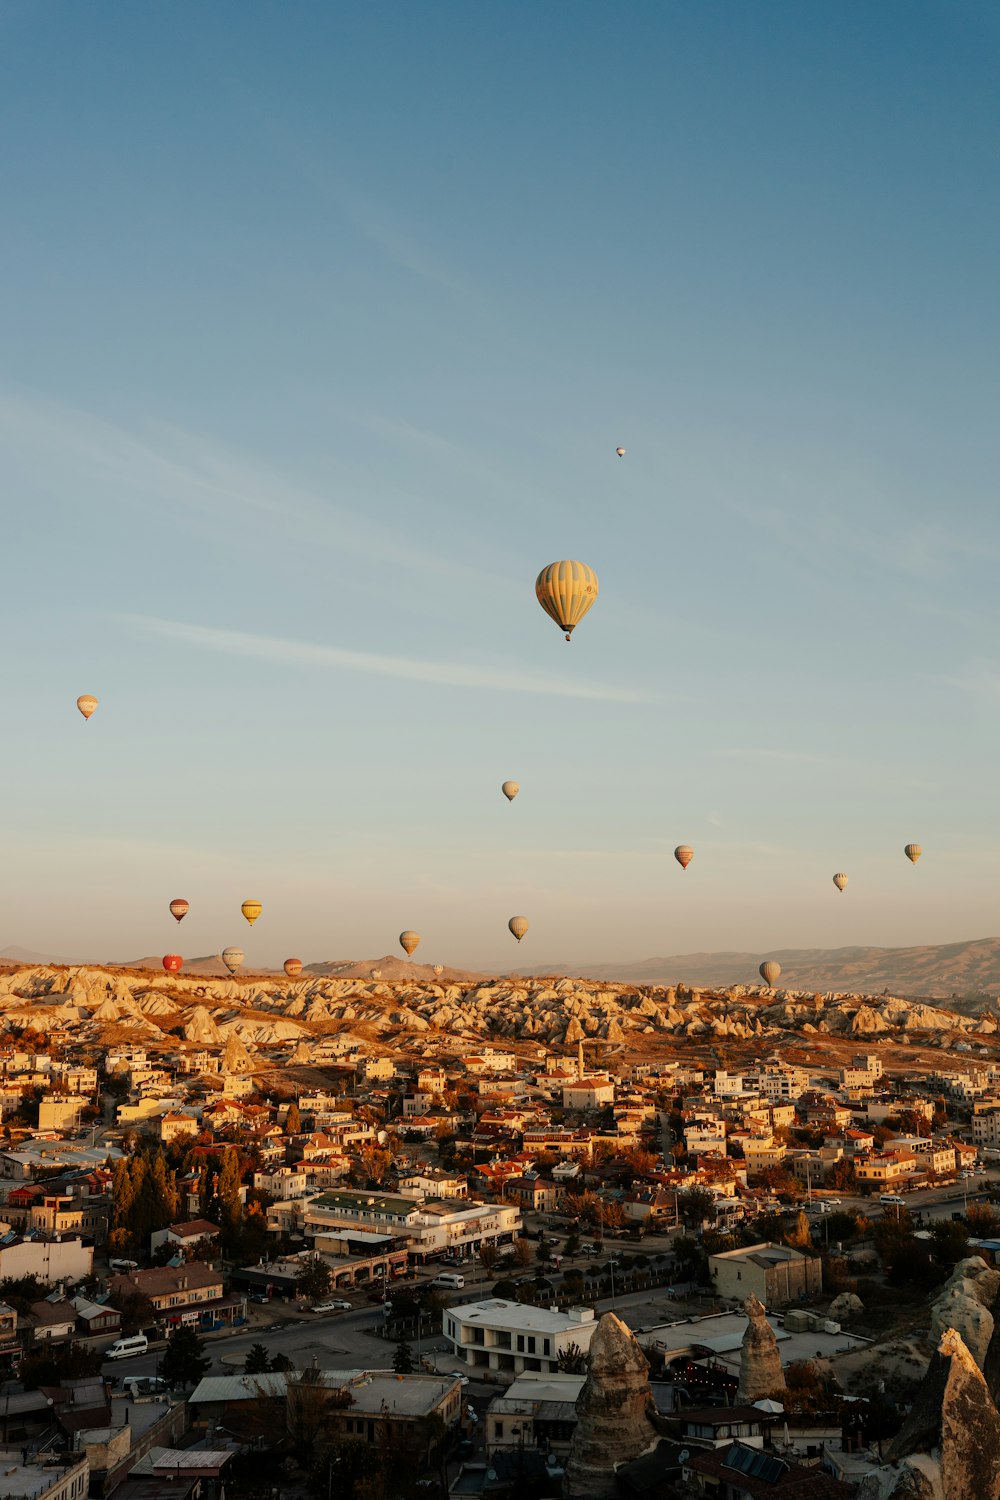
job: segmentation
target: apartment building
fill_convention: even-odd
[[[420,1262],[448,1251],[464,1259],[484,1243],[497,1244],[510,1241],[523,1227],[519,1208],[453,1199],[427,1199],[401,1194],[380,1194],[337,1189],[301,1203],[300,1220],[307,1239],[339,1228],[405,1240],[412,1259]],[[267,1226],[271,1229],[271,1212],[269,1208]]]

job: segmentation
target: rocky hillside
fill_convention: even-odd
[[[944,945],[901,948],[849,947],[834,949],[782,949],[759,952],[694,953],[615,964],[589,965],[585,971],[574,965],[538,966],[520,973],[586,973],[585,977],[638,984],[671,984],[682,978],[687,982],[709,987],[721,987],[754,981],[762,958],[778,960],[782,968],[782,981],[795,989],[858,991],[870,994],[883,991],[931,999],[949,999],[956,996],[1000,995],[1000,938],[986,938]]]
[[[441,1051],[494,1039],[571,1045],[586,1037],[641,1048],[655,1037],[681,1040],[796,1038],[865,1039],[881,1036],[968,1051],[982,1046],[998,1029],[993,1016],[972,1017],[896,997],[804,992],[736,986],[721,991],[680,986],[650,987],[563,979],[500,979],[469,983],[417,980],[387,983],[384,979],[306,976],[294,981],[275,976],[221,979],[84,966],[65,968],[33,966],[0,973],[0,1029],[31,1028],[49,1033],[60,1028],[105,1044],[129,1038],[142,1045],[225,1047],[232,1037],[250,1049],[286,1046],[308,1060],[310,1040],[346,1034],[365,1042],[407,1048],[432,1032]]]

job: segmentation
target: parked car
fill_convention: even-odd
[[[345,1299],[333,1299],[322,1303],[314,1305],[310,1311],[321,1314],[339,1311],[347,1311],[352,1309],[352,1303]]]

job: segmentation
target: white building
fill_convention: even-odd
[[[611,1079],[605,1076],[591,1076],[578,1079],[562,1087],[562,1105],[563,1109],[583,1111],[595,1109],[614,1102],[615,1085]]]
[[[456,1357],[472,1368],[521,1374],[526,1371],[557,1374],[559,1357],[574,1345],[584,1354],[588,1349],[597,1327],[593,1308],[574,1308],[565,1313],[492,1298],[446,1309],[443,1318],[443,1331]]]
[[[726,1121],[720,1120],[712,1122],[701,1121],[688,1125],[684,1131],[684,1143],[689,1154],[695,1155],[713,1152],[724,1155],[726,1151]]]
[[[412,1258],[420,1260],[451,1251],[463,1259],[484,1243],[508,1242],[523,1228],[519,1208],[501,1204],[487,1204],[459,1199],[423,1199],[416,1195],[333,1190],[301,1204],[302,1224],[307,1239],[339,1229],[354,1229],[381,1236],[405,1239]],[[267,1225],[271,1228],[272,1212],[269,1208]]]
[[[759,1087],[761,1093],[770,1100],[795,1100],[805,1092],[809,1085],[809,1074],[805,1069],[787,1068],[760,1072]]]

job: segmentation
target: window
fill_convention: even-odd
[[[543,1343],[543,1352],[547,1357],[551,1352],[551,1343],[550,1339],[546,1338]]]
[[[536,1341],[534,1336],[528,1336],[528,1351],[531,1355],[535,1353]]]
[[[523,1353],[525,1345],[523,1335],[517,1335],[516,1343],[517,1351]]]

